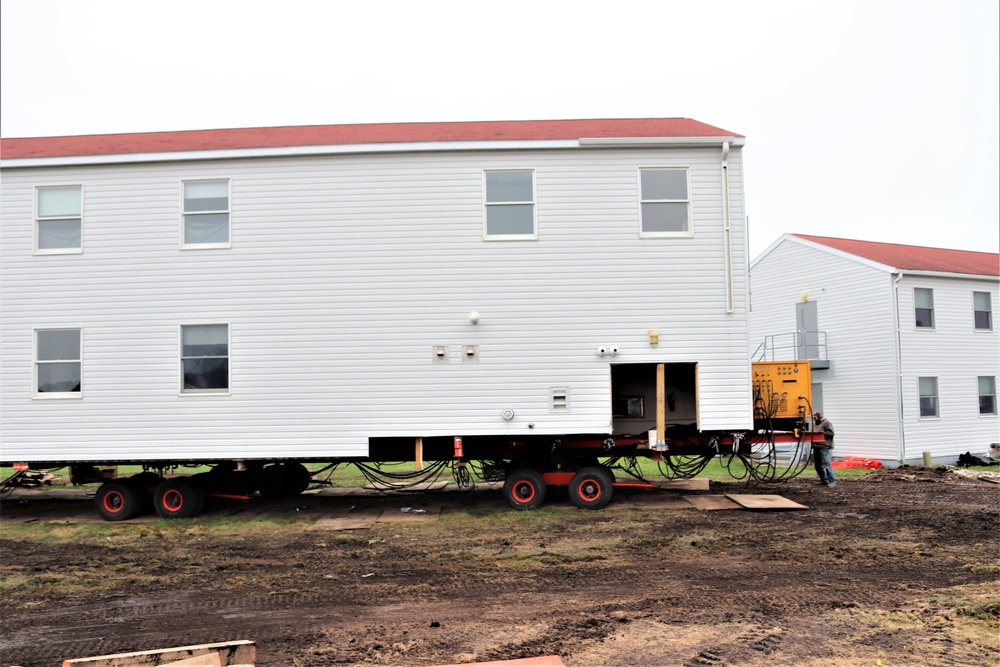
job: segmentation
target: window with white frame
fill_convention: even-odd
[[[181,393],[228,393],[230,388],[229,375],[229,324],[209,324],[205,325],[181,325]]]
[[[997,415],[996,389],[996,376],[978,376],[979,412],[980,415]]]
[[[78,185],[41,187],[36,188],[36,219],[35,250],[36,254],[65,254],[82,252],[82,186]]]
[[[688,168],[666,167],[644,168],[639,169],[640,181],[641,237],[692,236],[691,205]]]
[[[537,239],[535,207],[534,169],[513,169],[509,170],[484,170],[485,204],[485,223],[484,238],[499,240]]]
[[[918,377],[919,404],[919,413],[920,417],[939,417],[939,408],[938,379],[935,377]]]
[[[927,288],[914,288],[914,300],[915,324],[917,328],[934,328],[934,302],[933,289]]]
[[[974,318],[974,326],[976,330],[992,330],[992,314],[991,293],[987,292],[973,292]]]
[[[35,330],[34,374],[34,396],[55,397],[82,397],[82,359],[81,328]]]
[[[209,248],[230,247],[230,182],[227,178],[216,180],[195,180],[183,182],[183,203],[182,248]]]

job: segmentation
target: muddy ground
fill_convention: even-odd
[[[20,491],[0,504],[0,591],[0,665],[55,665],[68,658],[240,639],[256,641],[260,666],[423,665],[557,655],[570,667],[595,665],[732,666],[792,665],[810,667],[894,665],[1000,665],[1000,485],[947,471],[903,468],[820,487],[812,476],[754,489],[737,482],[712,482],[709,491],[618,492],[609,508],[594,513],[555,499],[533,513],[507,510],[497,490],[431,492],[417,495],[312,494],[282,504],[261,500],[227,506],[192,520],[134,520],[126,524],[89,523],[90,502],[76,494],[62,498]],[[805,510],[697,510],[683,496],[749,492],[778,494],[809,507]],[[336,531],[348,518],[368,527]]]

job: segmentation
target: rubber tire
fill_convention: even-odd
[[[195,516],[201,511],[204,503],[204,494],[198,486],[186,478],[175,478],[166,480],[157,487],[154,497],[154,506],[160,517],[165,519],[188,518]]]
[[[574,475],[569,484],[569,493],[570,501],[577,507],[583,509],[601,509],[607,506],[611,500],[614,478],[613,474],[605,466],[588,466],[580,470]]]
[[[101,485],[95,495],[95,506],[100,516],[107,521],[123,521],[138,515],[142,510],[142,499],[136,487],[124,480],[122,481],[109,481]]]
[[[312,480],[312,473],[306,466],[299,462],[289,462],[285,464],[286,470],[286,491],[288,496],[298,496],[308,488]]]
[[[520,468],[509,473],[506,478],[503,489],[503,495],[509,506],[517,510],[529,510],[536,509],[544,502],[547,491],[547,486],[542,477],[541,473],[532,468]]]
[[[298,495],[307,489],[311,481],[311,472],[302,464],[298,462],[283,462],[264,467],[260,473],[259,494],[265,498],[284,498]]]

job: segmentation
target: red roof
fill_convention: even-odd
[[[794,234],[792,236],[803,239],[902,270],[926,271],[977,275],[1000,276],[1000,254],[959,250],[904,245]]]
[[[593,138],[625,138],[724,137],[741,136],[728,131],[687,118],[666,118],[662,119],[624,119],[408,123],[249,128],[31,138],[0,139],[0,157],[7,159],[78,156],[305,146],[427,142],[549,140]]]

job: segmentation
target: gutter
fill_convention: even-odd
[[[730,147],[729,142],[724,142],[722,148],[721,165],[723,193],[723,220],[724,242],[724,254],[726,281],[726,313],[730,315],[733,311],[734,288],[733,283],[732,258],[732,249],[730,209],[728,158]]]
[[[896,386],[896,400],[898,413],[897,420],[897,430],[898,462],[902,465],[905,461],[905,430],[903,396],[903,387],[901,345],[901,326],[899,309],[898,286],[904,274],[900,271],[893,272],[892,289],[893,312],[895,329],[894,336],[894,361],[897,381]]]
[[[570,149],[612,147],[660,147],[664,146],[713,147],[722,144],[743,145],[744,137],[626,137],[622,138],[591,138],[544,140],[482,141],[403,142],[395,143],[316,145],[249,148],[233,148],[96,155],[38,157],[0,159],[0,169],[141,163],[307,156],[387,153]]]

